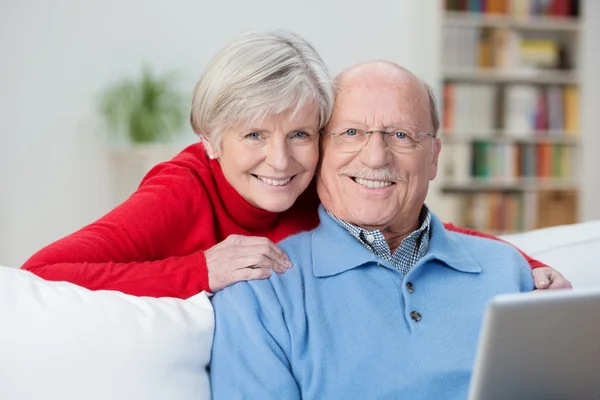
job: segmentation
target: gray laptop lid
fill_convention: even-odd
[[[506,399],[587,399],[600,400],[600,288],[536,292],[496,296],[486,308],[469,394],[469,400]]]

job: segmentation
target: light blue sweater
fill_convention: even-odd
[[[466,399],[484,310],[491,297],[497,294],[533,290],[530,266],[515,249],[505,243],[446,231],[439,219],[432,214],[431,237],[428,252],[405,276],[365,248],[342,227],[331,219],[321,206],[320,211],[321,224],[314,230],[293,236],[280,243],[295,266],[283,275],[274,274],[268,280],[237,283],[212,297],[216,315],[216,329],[212,354],[211,381],[214,399],[437,399]]]

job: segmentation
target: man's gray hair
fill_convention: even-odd
[[[241,35],[219,52],[208,65],[194,89],[190,119],[195,134],[208,136],[215,148],[219,149],[223,131],[238,123],[257,120],[291,109],[296,113],[306,105],[314,104],[318,112],[319,128],[323,127],[329,119],[332,112],[334,100],[334,84],[322,59],[310,43],[292,32],[282,30],[254,32]]]
[[[429,102],[430,112],[432,123],[434,130],[432,133],[437,136],[440,126],[440,122],[439,111],[436,99],[434,90],[429,84],[423,83],[427,91]]]

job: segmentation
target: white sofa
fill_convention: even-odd
[[[0,400],[58,399],[62,400],[97,399],[151,400],[155,399],[198,400],[211,398],[206,368],[209,362],[214,322],[211,305],[206,295],[202,293],[187,300],[142,298],[106,291],[92,292],[68,283],[43,281],[28,272],[0,266]],[[555,267],[571,280],[574,288],[600,286],[600,221],[544,229],[503,237],[536,258]]]
[[[535,230],[519,234],[504,236],[503,238],[526,252],[533,257],[555,268],[572,282],[574,288],[591,287],[600,287],[600,220],[582,223]]]

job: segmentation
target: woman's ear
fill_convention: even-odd
[[[201,133],[202,134],[198,134],[202,143],[209,158],[210,159],[214,159],[218,158],[218,155],[212,144],[210,140],[206,135]]]

